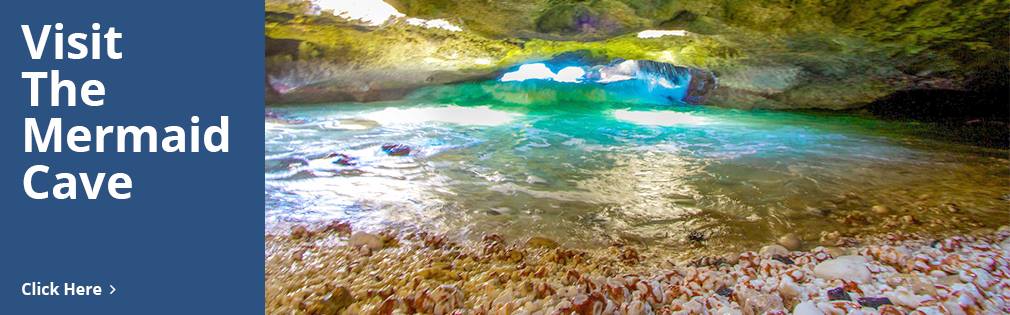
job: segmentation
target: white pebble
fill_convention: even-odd
[[[814,274],[819,278],[829,280],[842,279],[859,283],[866,283],[870,281],[871,277],[870,271],[867,267],[867,258],[860,256],[842,256],[837,258],[827,260],[814,267]]]
[[[794,315],[820,315],[824,314],[816,305],[813,301],[805,301],[798,304],[794,307],[793,312]]]

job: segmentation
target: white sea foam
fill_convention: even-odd
[[[491,126],[506,124],[514,120],[519,114],[493,110],[486,106],[474,107],[446,106],[444,107],[431,107],[402,109],[398,108],[388,108],[375,112],[364,114],[363,118],[373,120],[383,125],[406,124],[414,124],[430,122],[438,122],[462,125]]]
[[[687,113],[672,111],[634,111],[622,109],[613,111],[613,116],[618,120],[625,121],[641,125],[662,126],[691,125],[703,124],[708,122],[708,119]]]

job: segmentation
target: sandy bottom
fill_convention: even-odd
[[[349,223],[333,222],[325,226],[294,226],[289,233],[267,235],[265,258],[266,314],[571,314],[919,314],[1010,314],[1010,227],[936,239],[921,235],[895,234],[865,238],[841,238],[828,247],[807,245],[808,251],[790,251],[776,244],[743,253],[685,260],[668,249],[653,249],[618,243],[605,248],[584,250],[561,247],[549,239],[507,240],[492,234],[480,241],[456,243],[440,235],[353,232]]]

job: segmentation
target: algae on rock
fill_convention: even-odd
[[[709,99],[709,104],[742,108],[818,108],[841,109],[861,106],[899,90],[918,88],[966,89],[979,85],[1007,85],[1010,2],[1001,0],[947,1],[816,1],[736,0],[722,1],[700,0],[569,0],[497,1],[391,0],[385,1],[410,18],[445,19],[463,28],[458,32],[412,25],[397,17],[377,27],[314,11],[311,2],[292,0],[267,0],[265,33],[268,39],[267,67],[270,102],[366,101],[400,97],[418,87],[494,77],[499,71],[519,64],[546,60],[575,51],[584,52],[602,64],[619,58],[652,60],[711,71],[720,79],[719,87]],[[635,34],[644,29],[685,29],[689,35],[639,39]]]

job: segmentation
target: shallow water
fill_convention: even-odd
[[[362,104],[337,104],[270,108],[266,128],[266,217],[268,230],[292,222],[349,218],[357,229],[376,230],[387,228],[444,232],[460,238],[474,238],[493,231],[514,240],[541,234],[571,246],[593,247],[619,240],[680,249],[717,248],[721,250],[753,249],[791,231],[808,243],[816,244],[823,231],[838,231],[845,235],[902,230],[939,233],[979,227],[994,227],[1010,222],[1010,167],[1006,151],[954,144],[919,136],[932,131],[921,125],[887,122],[849,115],[762,111],[743,111],[704,107],[634,105],[590,97],[586,93],[553,87],[526,93],[522,87],[470,84],[425,90],[404,101]],[[409,156],[388,156],[379,147],[386,143],[407,144],[413,149]],[[356,158],[356,166],[334,164],[330,151]],[[868,211],[874,204],[890,207],[888,215]],[[860,214],[868,220],[844,221],[845,215]],[[916,220],[898,225],[907,214]]]

